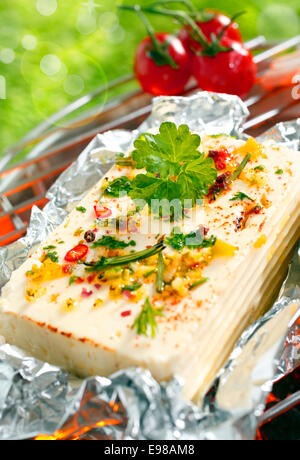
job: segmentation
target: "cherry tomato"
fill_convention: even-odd
[[[84,257],[85,257],[89,250],[89,247],[83,244],[79,244],[72,249],[66,254],[65,259],[68,262],[75,262],[82,259]]]
[[[192,73],[201,89],[208,91],[237,95],[241,97],[247,94],[255,82],[257,70],[251,52],[238,42],[232,41],[227,38],[223,38],[220,44],[226,48],[231,48],[231,50],[218,52],[214,57],[194,53],[192,57]]]
[[[215,15],[206,21],[204,20],[200,21],[196,21],[196,23],[206,37],[210,39],[212,33],[217,37],[222,31],[226,26],[227,28],[225,32],[224,31],[224,36],[232,40],[237,41],[242,43],[242,37],[237,23],[233,21],[230,25],[231,20],[229,17],[222,13],[216,11],[208,10],[207,13],[211,13]],[[194,40],[190,34],[192,30],[190,26],[186,26],[181,29],[179,36],[180,39],[187,48],[193,49],[198,42]]]
[[[112,215],[112,211],[108,208],[104,206],[97,205],[93,207],[95,211],[96,217],[101,219],[110,217]]]
[[[163,45],[165,50],[176,65],[172,67],[170,64],[159,65],[155,59],[152,39],[148,36],[141,42],[136,51],[134,62],[134,68],[135,74],[145,92],[155,95],[176,95],[182,93],[190,77],[190,58],[188,50],[183,46],[182,42],[178,38],[166,33],[158,33],[154,35],[159,44]]]

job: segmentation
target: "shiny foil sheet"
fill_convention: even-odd
[[[122,370],[107,378],[99,376],[81,380],[72,376],[58,368],[34,359],[18,348],[1,342],[0,349],[0,440],[35,439],[192,440],[213,440],[217,439],[244,440],[253,439],[274,380],[287,374],[300,365],[300,245],[298,242],[288,276],[272,309],[243,333],[226,364],[219,374],[201,408],[181,399],[181,382],[175,379],[161,384],[154,380],[148,371],[136,368]],[[84,195],[103,175],[111,166],[117,153],[126,152],[138,134],[169,120],[178,124],[187,123],[191,129],[212,134],[224,133],[244,138],[242,126],[249,112],[239,97],[204,92],[200,92],[190,97],[161,97],[154,99],[152,114],[139,129],[132,132],[117,130],[98,135],[94,139],[69,169],[65,171],[48,192],[49,202],[43,210],[33,207],[30,225],[26,236],[10,246],[0,249],[0,287],[8,281],[13,270],[23,263],[34,246],[44,240]],[[291,147],[299,150],[300,120],[277,125],[265,138],[287,143]]]

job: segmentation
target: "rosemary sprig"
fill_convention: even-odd
[[[156,288],[157,292],[161,293],[163,291],[164,287],[164,282],[163,278],[164,270],[164,259],[163,254],[161,251],[158,256],[158,265],[156,277]]]
[[[150,327],[151,333],[151,337],[154,338],[157,331],[158,326],[155,317],[158,316],[163,317],[162,309],[153,308],[148,297],[145,302],[140,313],[135,320],[131,327],[132,329],[136,328],[137,334],[140,335],[144,335],[148,338],[148,330]]]
[[[102,271],[115,267],[129,264],[130,263],[135,262],[139,260],[145,259],[155,255],[161,252],[165,247],[163,242],[161,242],[149,248],[122,256],[118,256],[109,258],[103,257],[97,262],[85,263],[86,271],[92,272],[96,271]]]
[[[249,154],[245,156],[243,160],[237,168],[231,175],[227,180],[228,183],[230,183],[237,179],[249,161],[251,157],[251,154]]]

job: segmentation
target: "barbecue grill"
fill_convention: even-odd
[[[15,241],[25,234],[30,216],[31,208],[35,205],[42,209],[47,202],[46,194],[48,189],[57,178],[77,157],[96,134],[115,129],[136,129],[150,113],[152,99],[151,95],[142,92],[135,83],[133,75],[127,75],[112,82],[107,86],[99,88],[75,101],[50,117],[34,129],[15,145],[7,149],[0,162],[0,246],[4,246]],[[275,384],[267,402],[267,406],[257,434],[257,439],[300,439],[300,367],[292,373]],[[295,98],[294,84],[267,90],[258,83],[244,101],[249,110],[250,114],[244,125],[244,130],[247,134],[255,137],[271,129],[277,122],[291,120],[300,117],[300,96]],[[265,73],[274,58],[284,52],[295,50],[300,44],[300,35],[280,43],[267,43],[262,35],[247,42],[246,46],[254,52],[258,70],[259,81],[262,81]],[[105,93],[117,89],[123,95],[109,99],[105,105],[97,103],[98,98]],[[199,90],[193,82],[185,90],[184,95],[189,95]],[[22,160],[18,161],[19,154],[29,151]],[[68,439],[68,434],[62,437]],[[89,437],[85,432],[84,437]]]

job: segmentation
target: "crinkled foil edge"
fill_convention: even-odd
[[[229,359],[200,407],[181,399],[181,382],[175,379],[159,384],[146,369],[134,368],[122,370],[107,378],[100,376],[79,380],[58,368],[34,359],[18,348],[6,344],[0,345],[0,439],[4,440],[33,438],[44,439],[86,439],[210,440],[221,439],[239,440],[253,439],[265,406],[265,401],[274,381],[290,372],[300,364],[299,316],[300,282],[300,247],[298,242],[288,274],[278,299],[271,310],[245,331],[237,343]],[[239,97],[205,92],[200,92],[189,97],[160,97],[154,99],[152,112],[148,119],[135,131],[116,130],[97,135],[74,163],[58,179],[47,194],[49,202],[43,210],[34,206],[27,235],[15,243],[0,250],[0,287],[8,281],[12,272],[24,262],[36,244],[41,243],[64,219],[70,210],[113,164],[116,154],[128,150],[139,133],[158,126],[162,122],[168,120],[178,124],[187,123],[192,130],[214,134],[224,133],[245,139],[242,127],[249,111]],[[291,148],[299,150],[300,120],[278,125],[261,139],[283,142]]]

